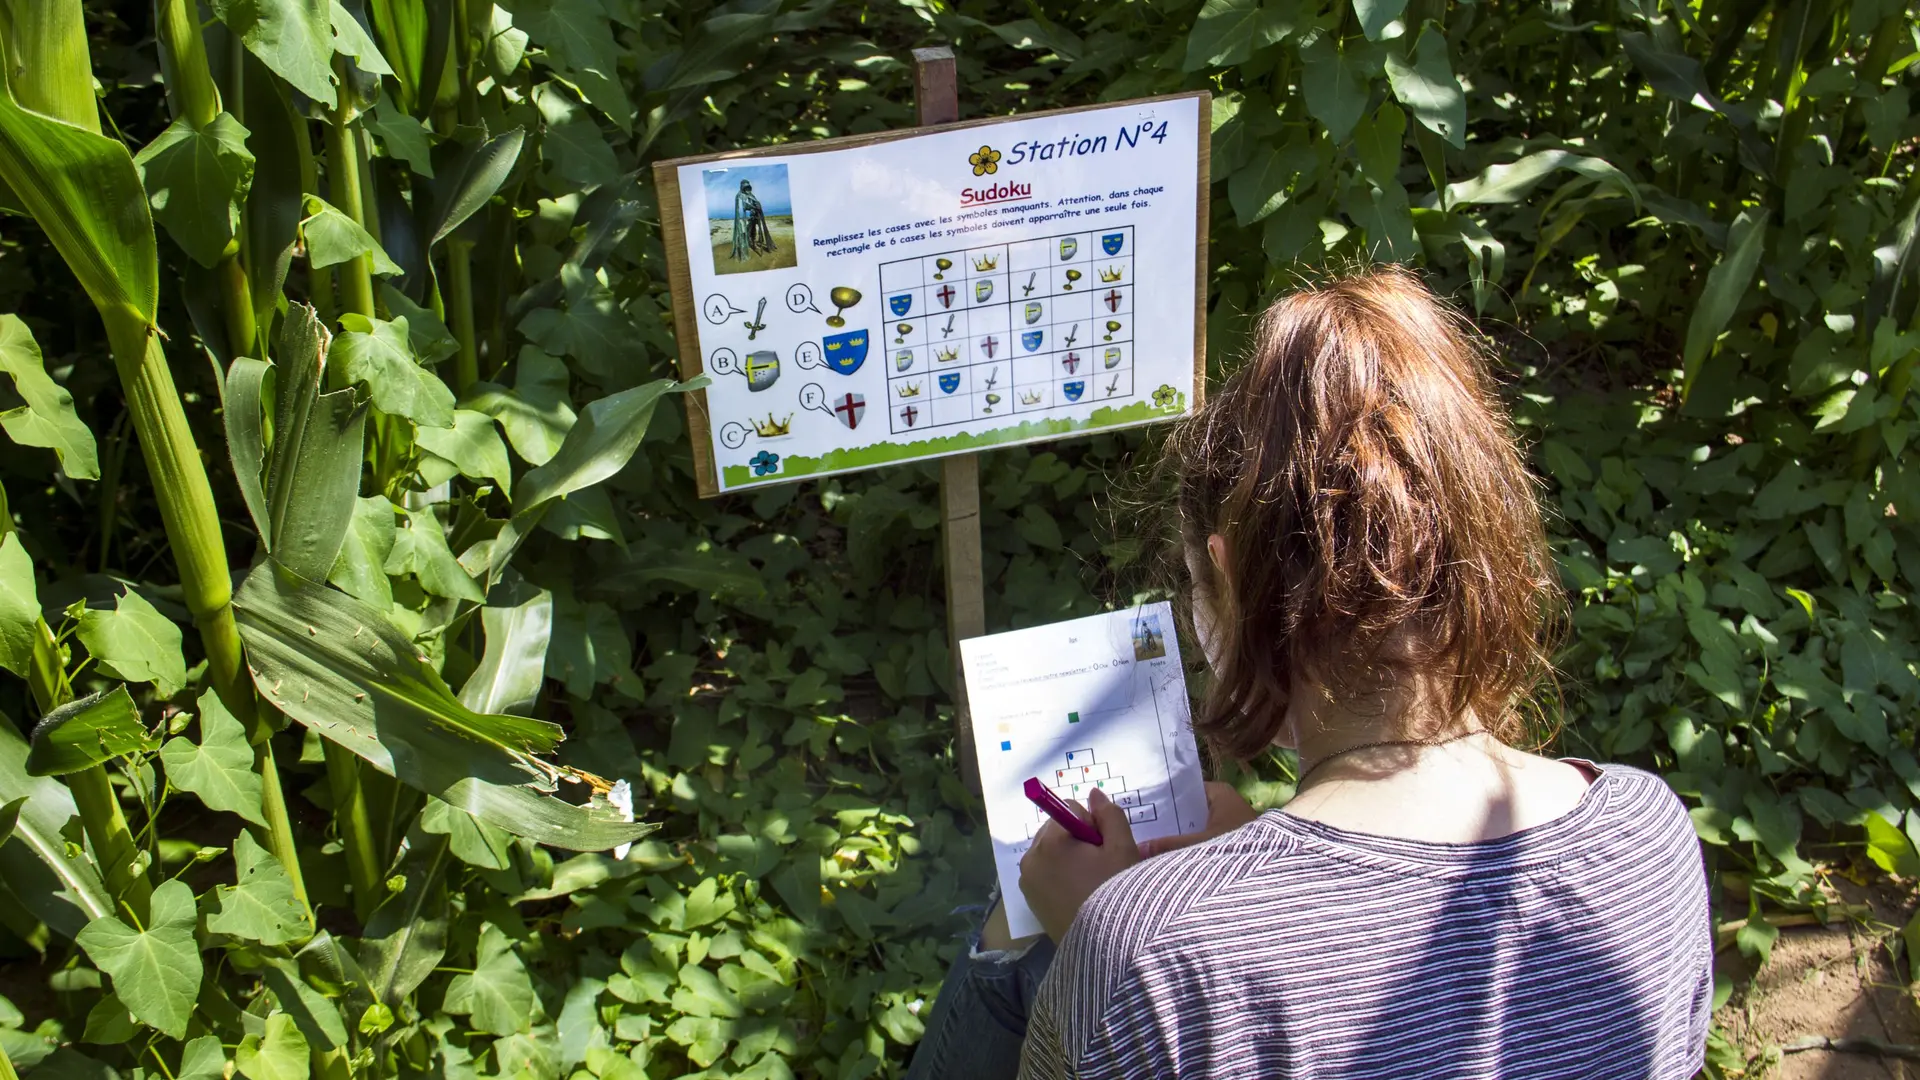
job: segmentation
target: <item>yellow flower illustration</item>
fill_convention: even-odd
[[[1001,158],[1001,153],[990,146],[984,145],[978,151],[970,155],[969,161],[973,168],[974,175],[979,176],[997,172],[997,164]]]

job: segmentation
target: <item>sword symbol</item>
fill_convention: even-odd
[[[943,337],[948,336],[953,332],[955,315],[951,313],[946,324],[943,328]]]
[[[999,371],[996,370],[987,380],[984,385],[984,389],[990,389],[994,388],[997,382]]]
[[[1106,391],[1106,396],[1112,396],[1116,393],[1119,380],[1119,376],[1115,376],[1109,385]]]
[[[1030,275],[1029,282],[1023,287],[1023,296],[1028,295],[1034,290],[1037,277],[1037,271]]]
[[[759,302],[754,319],[745,324],[749,332],[749,340],[754,340],[759,332],[766,328],[763,317],[767,301],[763,296]]]
[[[1077,323],[1070,331],[1063,343],[1065,347],[1071,348],[1077,335]]]

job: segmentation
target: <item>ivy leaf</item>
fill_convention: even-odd
[[[81,1042],[103,1045],[119,1045],[131,1039],[135,1032],[134,1021],[129,1011],[116,994],[109,993],[96,1003],[87,1016]]]
[[[385,568],[396,543],[395,507],[384,495],[376,495],[358,499],[342,546],[328,580],[347,593],[383,611],[392,605],[391,583]]]
[[[263,1035],[246,1035],[235,1052],[235,1065],[239,1072],[251,1080],[308,1080],[310,1066],[309,1045],[292,1017],[284,1013],[275,1013],[267,1018]]]
[[[1466,129],[1466,108],[1464,90],[1450,69],[1445,36],[1430,24],[1423,29],[1413,50],[1411,63],[1391,50],[1386,57],[1386,71],[1394,96],[1403,103],[1419,122],[1440,136],[1456,149],[1463,148]]]
[[[448,986],[442,1008],[450,1014],[469,1015],[476,1030],[498,1035],[508,1035],[530,1031],[537,1002],[528,973],[512,947],[511,941],[495,926],[488,924],[481,935],[476,966],[472,973],[456,976]]]
[[[428,131],[422,123],[393,104],[387,94],[383,83],[377,103],[365,116],[364,124],[379,140],[389,156],[406,162],[414,173],[430,179],[434,176],[431,160],[431,148]]]
[[[88,608],[79,615],[77,635],[93,657],[97,668],[107,675],[131,683],[153,683],[161,697],[170,697],[186,684],[186,668],[181,650],[182,636],[178,627],[159,613],[143,596],[129,588],[117,598],[114,610]]]
[[[421,428],[416,431],[415,440],[418,446],[450,463],[461,475],[474,479],[490,479],[496,482],[503,494],[511,494],[511,465],[503,442],[492,418],[484,413],[457,408],[453,414],[453,427],[449,429]]]
[[[153,890],[147,929],[137,931],[111,916],[94,919],[75,938],[97,967],[112,977],[114,990],[136,1018],[176,1040],[184,1037],[204,971],[193,933],[197,917],[193,893],[185,883],[171,879]]]
[[[1263,6],[1260,0],[1207,0],[1197,15],[1188,37],[1183,71],[1190,72],[1213,66],[1234,66],[1245,62],[1254,51],[1281,40],[1292,30],[1293,7],[1273,8]]]
[[[381,297],[394,317],[405,319],[410,343],[415,353],[423,363],[434,364],[458,351],[458,342],[448,330],[443,321],[429,309],[417,304],[390,284],[383,282],[380,289]]]
[[[394,71],[382,55],[368,32],[338,0],[331,0],[330,15],[334,51],[350,57],[362,71],[375,75],[395,75]]]
[[[303,940],[312,935],[312,927],[304,908],[295,895],[290,880],[281,864],[245,831],[238,833],[234,846],[237,884],[217,887],[213,893],[213,907],[207,918],[207,930],[273,947]]]
[[[227,1061],[219,1035],[204,1035],[188,1043],[183,1051],[181,1065],[176,1074],[176,1080],[223,1080]]]
[[[569,375],[563,362],[531,346],[522,346],[516,365],[516,383],[512,390],[485,383],[474,385],[466,406],[498,420],[514,450],[531,465],[540,466],[553,459],[577,418],[569,402]]]
[[[32,564],[17,533],[9,532],[0,536],[0,666],[23,679],[27,677],[42,616]]]
[[[334,341],[334,360],[344,364],[348,379],[367,382],[375,407],[388,415],[403,416],[424,427],[453,428],[454,395],[436,375],[416,361],[409,339],[406,319],[379,320],[348,312],[340,317],[345,329]]]
[[[32,776],[61,776],[88,769],[129,753],[152,751],[156,741],[143,724],[138,709],[123,684],[112,689],[74,700],[49,711],[34,728],[25,770]]]
[[[551,166],[561,179],[583,187],[593,187],[613,182],[619,175],[618,161],[599,124],[563,90],[550,81],[534,88],[533,99],[544,121],[540,139],[540,158]]]
[[[96,445],[92,432],[78,417],[71,394],[47,376],[41,351],[25,323],[13,314],[0,315],[0,373],[10,377],[23,405],[0,411],[0,426],[16,444],[53,449],[65,474],[75,479],[98,480],[99,474]]]
[[[1302,87],[1308,111],[1326,127],[1335,143],[1344,142],[1364,111],[1370,94],[1369,81],[1362,64],[1343,49],[1330,34],[1321,33],[1299,51],[1304,64]]]
[[[229,712],[210,689],[199,697],[200,739],[198,744],[184,737],[171,738],[161,749],[161,759],[170,784],[194,794],[209,808],[234,813],[263,828],[261,779],[253,770],[254,755],[242,725]]]
[[[1400,18],[1406,7],[1406,0],[1355,0],[1354,7],[1366,39],[1376,41],[1381,40],[1384,29]]]
[[[209,0],[214,12],[269,69],[318,104],[329,108],[336,104],[330,64],[334,52],[330,0]]]
[[[531,0],[512,9],[533,42],[544,48],[548,63],[571,84],[579,87],[584,96],[610,118],[623,131],[631,131],[634,110],[619,74],[617,63],[623,49],[597,0]]]
[[[637,682],[631,674],[631,641],[616,611],[601,601],[580,602],[574,599],[570,590],[562,590],[555,595],[552,634],[546,658],[546,674],[562,681],[571,695],[589,698],[595,685],[612,680],[629,684],[622,689],[637,689]]]
[[[223,110],[202,130],[184,119],[177,119],[135,157],[155,218],[189,256],[206,268],[216,266],[238,231],[241,213],[253,177],[255,158],[245,143],[251,133],[235,118]]]
[[[415,511],[401,508],[408,521],[408,528],[395,530],[394,546],[385,563],[386,573],[397,576],[413,573],[419,581],[421,588],[430,594],[480,603],[485,599],[484,593],[462,567],[449,550],[441,522],[430,508]]]
[[[310,265],[316,269],[332,266],[363,256],[372,256],[372,273],[398,275],[405,272],[373,239],[360,224],[317,196],[307,195],[305,201],[306,218],[300,223],[300,229],[306,240]]]

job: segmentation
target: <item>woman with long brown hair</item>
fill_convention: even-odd
[[[1526,702],[1550,671],[1551,632],[1561,600],[1534,490],[1471,327],[1408,271],[1388,268],[1300,291],[1281,299],[1262,318],[1250,360],[1169,438],[1192,631],[1213,674],[1194,728],[1217,755],[1248,759],[1274,744],[1297,748],[1303,769],[1294,799],[1257,817],[1229,786],[1212,783],[1206,833],[1136,846],[1123,813],[1095,792],[1087,812],[1106,842],[1088,846],[1049,822],[1024,857],[1020,887],[1048,933],[1044,939],[1010,942],[997,907],[946,982],[910,1077],[1245,1077],[1473,1077],[1688,1078],[1699,1069],[1709,1017],[1712,950],[1705,875],[1688,814],[1662,780],[1630,767],[1539,756]]]

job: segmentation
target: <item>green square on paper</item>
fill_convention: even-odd
[[[1078,712],[1076,711],[1068,713],[1068,720],[1070,724],[1078,723],[1080,719]]]

